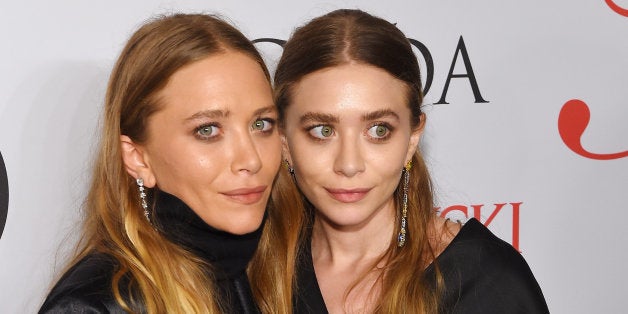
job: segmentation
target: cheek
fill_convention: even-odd
[[[202,180],[206,181],[216,176],[220,168],[228,167],[221,158],[221,156],[216,154],[211,154],[204,152],[195,152],[186,155],[188,156],[180,156],[178,160],[177,165],[172,168],[174,172],[177,172],[179,176],[186,177],[194,181]]]
[[[265,168],[275,173],[277,172],[281,163],[281,143],[279,139],[258,144],[258,149],[259,155]]]
[[[364,153],[368,154],[368,158],[365,158],[367,165],[367,171],[371,170],[371,173],[385,181],[391,180],[397,182],[403,169],[408,145],[403,145],[403,143],[391,143],[391,144],[380,146],[370,146]]]
[[[323,155],[319,156],[310,156],[306,159],[300,159],[299,162],[294,165],[297,183],[299,187],[308,199],[315,200],[325,196],[326,192],[321,188],[332,185],[337,184],[337,174],[334,173],[332,161],[324,159]]]
[[[333,157],[335,154],[333,147],[330,145],[314,145],[303,140],[298,143],[291,143],[290,148],[291,155],[294,166],[300,172],[314,176],[318,173],[322,172],[326,169],[332,169]]]
[[[211,171],[213,167],[220,163],[220,160],[219,160],[215,158],[210,158],[210,157],[206,155],[202,155],[197,158],[189,161],[189,166],[193,168],[205,169],[207,171]]]
[[[168,179],[174,175],[171,170],[179,166],[180,160],[180,156],[177,156],[177,154],[172,154],[172,151],[156,148],[158,149],[153,149],[150,153],[151,156],[150,161],[150,166],[158,182],[163,180]]]
[[[407,150],[407,146],[399,145],[388,145],[381,147],[372,147],[365,152],[370,156],[366,159],[371,161],[387,168],[399,168],[403,167],[403,162],[404,162]]]
[[[392,164],[385,168],[380,168],[381,170],[380,174],[383,180],[381,181],[386,182],[390,182],[388,183],[394,186],[398,184],[401,177],[402,171],[402,167],[393,167]]]
[[[175,171],[178,176],[196,181],[201,180],[207,181],[214,177],[219,173],[221,169],[225,169],[228,165],[225,159],[225,155],[220,153],[223,149],[217,145],[208,145],[204,143],[200,143],[193,141],[183,141],[178,145],[172,145],[169,149],[169,165],[174,173]]]
[[[400,169],[403,165],[407,154],[410,143],[410,137],[409,130],[399,130],[397,134],[388,142],[384,144],[378,144],[367,146],[368,153],[374,158],[391,165]]]

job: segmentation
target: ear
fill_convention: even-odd
[[[136,179],[138,178],[142,178],[146,187],[153,188],[156,184],[156,180],[148,162],[148,157],[140,145],[136,144],[126,135],[120,135],[121,147],[121,152],[127,173]]]
[[[417,150],[420,139],[425,127],[425,123],[426,117],[425,113],[421,113],[419,124],[414,128],[411,135],[404,165],[405,165],[412,160],[412,157]]]

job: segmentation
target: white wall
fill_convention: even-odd
[[[141,22],[154,14],[175,11],[220,13],[231,19],[250,39],[265,37],[287,39],[293,27],[330,10],[344,7],[361,8],[396,23],[408,36],[426,45],[434,60],[434,78],[426,100],[430,104],[440,99],[459,39],[462,35],[480,92],[487,103],[476,103],[468,79],[452,78],[445,104],[426,106],[429,127],[422,144],[437,184],[439,205],[443,208],[458,205],[472,216],[474,208],[481,208],[481,220],[485,222],[499,203],[506,203],[488,227],[505,240],[513,243],[513,208],[518,208],[518,246],[537,277],[553,313],[617,313],[625,311],[623,284],[628,281],[625,247],[628,236],[625,219],[628,202],[628,60],[628,13],[611,9],[604,0],[584,1],[356,1],[119,1],[30,1],[0,1],[0,149],[8,174],[9,202],[6,224],[0,239],[0,313],[35,313],[76,239],[80,224],[79,209],[83,199],[109,71],[125,41]],[[559,136],[558,117],[562,106],[571,99],[586,101],[592,118],[581,139],[584,149],[597,154],[624,153],[603,161],[582,156],[569,149]],[[259,44],[272,70],[282,49],[271,44]],[[458,55],[454,73],[466,73],[462,56]],[[616,5],[628,9],[628,0],[615,0]],[[573,117],[567,127],[575,128]]]

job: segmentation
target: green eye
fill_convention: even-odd
[[[384,136],[387,132],[387,129],[385,127],[381,126],[377,126],[375,130],[376,135],[382,137],[380,136]]]
[[[258,131],[267,131],[271,130],[273,126],[273,122],[266,119],[257,119],[259,120],[255,120],[252,125],[252,129]]]
[[[260,120],[256,120],[253,124],[253,129],[258,130],[263,130],[264,126],[264,121]]]
[[[215,136],[218,131],[218,129],[216,126],[210,125],[205,125],[207,126],[202,126],[197,129],[197,134],[203,137],[207,138]]]
[[[324,126],[321,130],[321,134],[322,136],[327,137],[331,136],[333,133],[333,132],[332,128],[328,126]]]
[[[331,137],[334,133],[334,131],[332,127],[327,125],[322,125],[324,126],[319,126],[315,127],[310,130],[310,133],[313,137],[321,139]]]
[[[373,125],[368,131],[368,135],[374,138],[376,138],[380,139],[386,137],[389,133],[390,132],[389,128],[383,125]]]

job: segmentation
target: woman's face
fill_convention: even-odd
[[[162,108],[150,117],[147,128],[148,140],[142,147],[144,160],[158,188],[178,197],[207,223],[215,228],[235,234],[243,234],[256,230],[261,224],[273,181],[281,161],[281,145],[276,125],[277,113],[272,99],[271,88],[259,64],[245,54],[229,51],[224,53],[211,56],[186,66],[175,72],[166,85],[156,96]]]
[[[291,102],[286,111],[284,151],[294,168],[298,185],[307,198],[317,208],[317,217],[336,228],[351,229],[362,226],[383,211],[394,210],[393,194],[399,182],[403,167],[411,158],[416,149],[421,130],[412,131],[410,120],[411,112],[407,105],[407,88],[405,84],[379,68],[361,64],[347,64],[318,71],[305,76],[293,89]]]

